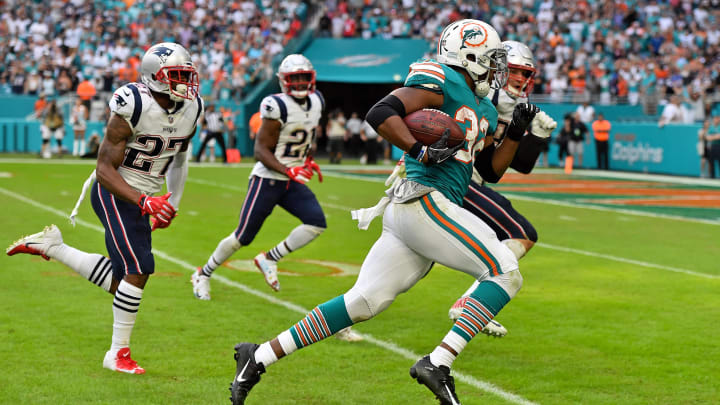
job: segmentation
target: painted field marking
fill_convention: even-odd
[[[478,379],[470,375],[453,370],[455,378],[471,386],[504,399],[512,403],[523,405],[534,405],[537,404],[520,396],[504,390],[491,383]],[[217,274],[213,274],[213,279],[221,283],[280,306],[302,315],[309,314],[309,310],[300,306],[278,298]],[[388,341],[381,340],[369,334],[363,333],[365,340],[393,353],[397,354],[411,361],[415,361],[423,356]],[[0,187],[0,193],[16,199],[25,203],[67,219],[67,213],[4,188]],[[152,253],[191,272],[197,271],[196,266],[154,248]],[[104,234],[104,227],[76,218],[77,224]]]
[[[578,254],[586,256],[601,258],[618,262],[673,272],[713,279],[720,279],[720,275],[716,275],[698,272],[691,270],[668,266],[632,259],[578,249],[538,242],[536,246],[564,252]],[[245,192],[248,189],[205,180],[187,179],[188,182],[196,183]],[[349,212],[360,207],[353,208],[341,205],[329,203],[321,203],[321,206],[344,211]],[[533,199],[533,201],[548,203],[547,201],[538,199]],[[569,219],[573,217],[565,217],[565,219]],[[580,208],[586,208],[581,205]]]

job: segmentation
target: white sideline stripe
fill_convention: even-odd
[[[591,252],[539,242],[534,245],[541,247],[565,252],[606,259],[644,267],[659,269],[679,273],[702,277],[712,279],[720,279],[720,275],[716,275],[698,272],[690,270],[668,266],[661,265],[642,261],[614,256],[600,253]]]
[[[265,293],[217,274],[213,274],[213,279],[228,286],[237,288],[249,294],[278,305],[304,316],[311,311],[300,306]],[[467,384],[516,404],[525,405],[533,405],[537,404],[517,395],[506,391],[492,384],[453,370],[455,378]],[[367,341],[410,360],[415,361],[422,356],[384,340],[378,339],[368,334],[359,334]],[[4,194],[43,210],[65,218],[69,215],[53,207],[43,204],[4,188],[0,187],[0,193]],[[173,257],[162,251],[153,248],[152,252],[159,257],[176,264],[191,272],[196,272],[196,267],[187,262]],[[78,218],[75,223],[99,232],[104,233],[104,228]]]
[[[539,242],[535,245],[541,247],[559,251],[578,254],[592,257],[596,257],[639,266],[680,273],[702,277],[712,279],[720,279],[720,275],[716,275],[698,272],[690,270],[668,266],[610,255],[561,246]],[[209,185],[232,190],[247,191],[246,188],[242,188],[235,186],[227,185],[209,181],[189,179],[186,181]],[[321,203],[322,206],[349,212],[357,208],[352,208],[340,205],[329,203]],[[547,201],[533,198],[532,201],[548,203]]]
[[[552,197],[542,198],[530,197],[509,192],[506,192],[499,188],[495,191],[501,192],[503,195],[513,199],[554,205],[608,212],[646,217],[667,219],[687,222],[700,223],[712,225],[720,225],[720,219],[716,220],[685,217],[647,212],[630,210],[626,209],[606,207],[589,203],[585,203],[581,204],[567,201],[550,199]],[[326,172],[322,173],[327,177],[334,177],[368,181],[369,182],[384,183],[385,179],[354,174]],[[689,184],[678,181],[679,184]],[[651,179],[644,179],[647,181],[654,181]]]

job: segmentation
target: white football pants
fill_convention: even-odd
[[[518,270],[518,262],[512,251],[499,241],[494,231],[472,213],[453,203],[439,192],[435,191],[413,202],[403,204],[391,203],[385,209],[383,219],[383,232],[364,260],[356,284],[344,295],[350,318],[355,322],[369,319],[386,309],[397,295],[408,290],[427,273],[432,261],[466,273],[477,279],[487,279]],[[512,298],[519,287],[507,286],[504,277],[498,277],[498,284],[505,289]]]

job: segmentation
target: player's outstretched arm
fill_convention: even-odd
[[[415,149],[419,149],[423,146],[411,135],[403,120],[403,116],[424,108],[438,108],[442,106],[444,98],[442,94],[411,87],[403,87],[393,91],[373,106],[367,114],[366,119],[379,135],[402,150],[407,152],[414,158],[418,157]],[[427,155],[421,155],[422,161],[427,163]]]
[[[130,186],[117,171],[125,156],[126,142],[132,135],[132,130],[127,122],[121,117],[113,113],[107,123],[106,134],[99,148],[96,170],[96,176],[99,183],[106,189],[117,197],[128,202],[137,203],[141,197],[141,193]]]
[[[519,144],[529,125],[539,111],[539,108],[533,104],[527,103],[520,103],[514,109],[511,123],[506,130],[506,135],[501,143],[495,150],[492,156],[492,169],[497,176],[501,177],[510,165],[517,151]]]

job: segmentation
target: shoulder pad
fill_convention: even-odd
[[[404,85],[407,87],[413,87],[422,88],[431,91],[442,93],[446,77],[442,65],[432,61],[424,60],[426,61],[417,62],[410,65],[409,72]]]
[[[109,102],[109,107],[112,112],[125,118],[131,125],[134,128],[137,124],[139,122],[143,107],[141,92],[136,83],[129,83],[117,89],[113,95]]]
[[[260,108],[260,114],[263,119],[268,119],[279,120],[283,123],[285,123],[287,119],[287,107],[281,95],[272,95],[264,98],[261,103]]]

